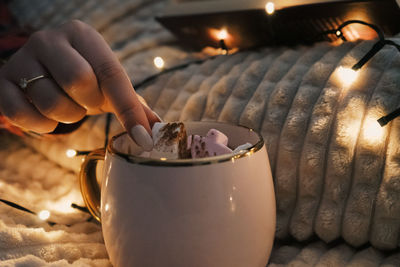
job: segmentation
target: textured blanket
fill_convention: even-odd
[[[398,252],[400,231],[399,130],[399,119],[384,128],[376,128],[376,119],[398,107],[399,102],[400,74],[400,55],[393,48],[385,47],[363,68],[355,82],[347,87],[340,79],[342,67],[350,67],[370,49],[372,42],[358,42],[334,46],[322,43],[309,47],[278,47],[221,56],[162,75],[137,89],[149,105],[167,121],[184,120],[216,120],[242,124],[260,131],[266,142],[273,172],[277,201],[277,242],[271,257],[271,266],[398,266],[400,256]],[[1,138],[1,158],[0,197],[16,202],[36,211],[51,210],[50,219],[58,224],[50,226],[31,215],[0,204],[0,266],[13,266],[21,262],[32,266],[41,266],[47,262],[56,266],[68,265],[109,266],[101,235],[100,226],[87,220],[89,215],[70,207],[71,202],[83,205],[75,179],[82,157],[66,158],[65,151],[70,148],[87,150],[101,147],[104,142],[105,115],[90,118],[76,133],[53,140],[27,140],[28,146],[10,137]],[[154,1],[74,1],[58,0],[48,4],[27,5],[26,1],[13,1],[12,6],[22,23],[28,23],[40,28],[55,25],[69,18],[81,18],[98,29],[114,49],[135,84],[159,71],[152,64],[153,56],[162,56],[169,67],[207,57],[203,54],[189,53],[170,41],[174,39],[153,21],[151,16],[162,10],[164,2]],[[111,126],[111,135],[122,130],[114,119]],[[393,38],[397,43],[400,38]]]

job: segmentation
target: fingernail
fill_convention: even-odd
[[[151,137],[143,126],[138,124],[138,125],[135,126],[131,128],[131,132],[132,136],[134,139],[134,141],[146,151],[151,151],[153,147],[153,141]]]
[[[162,118],[154,111],[153,110],[153,114],[158,118],[160,122],[163,122]]]

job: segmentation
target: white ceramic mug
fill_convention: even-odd
[[[234,155],[226,155],[197,159],[171,160],[144,158],[124,153],[115,148],[130,140],[126,133],[113,137],[108,146],[107,151],[97,150],[88,155],[82,166],[80,177],[82,195],[91,213],[101,222],[105,244],[111,261],[114,266],[126,267],[130,266],[149,267],[266,267],[273,244],[275,228],[275,201],[273,184],[267,152],[261,135],[250,129],[240,126],[214,122],[185,122],[188,134],[199,134],[205,136],[209,129],[214,128],[226,134],[229,139],[229,146],[234,147],[248,142],[253,145],[250,150]],[[105,155],[101,193],[97,183],[95,167],[98,160],[103,160]]]

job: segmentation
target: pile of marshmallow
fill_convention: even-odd
[[[206,135],[207,136],[193,135],[187,136],[184,124],[181,122],[166,123],[162,122],[160,123],[155,123],[152,129],[153,143],[154,143],[153,150],[140,155],[153,158],[179,159],[192,158],[200,158],[216,156],[227,154],[234,154],[239,153],[252,147],[252,144],[248,143],[239,146],[232,150],[232,149],[228,147],[228,137],[223,133],[215,129],[210,129]]]

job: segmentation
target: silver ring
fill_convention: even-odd
[[[39,76],[29,79],[25,78],[21,78],[18,84],[21,89],[25,92],[27,88],[30,83],[43,78],[47,78],[47,76],[43,75],[39,75]]]

